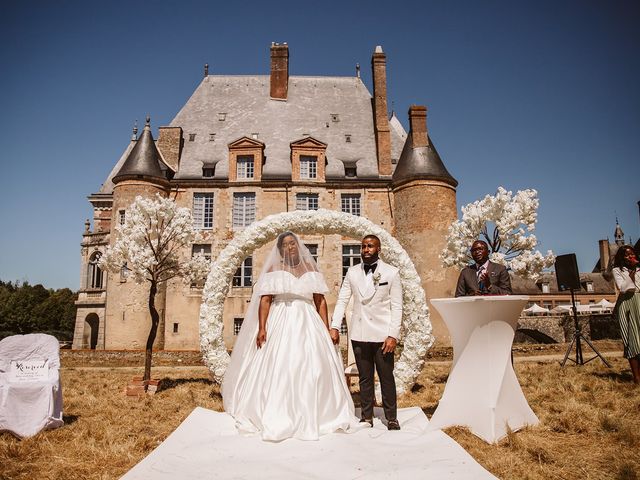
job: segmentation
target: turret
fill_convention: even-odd
[[[397,166],[392,178],[394,197],[394,223],[396,236],[411,257],[420,277],[428,299],[453,296],[458,273],[454,268],[443,269],[439,256],[445,245],[449,225],[457,218],[456,195],[457,182],[448,172],[428,134],[426,118],[427,107],[413,105],[409,110],[410,130]],[[436,311],[430,309],[434,335],[445,343],[449,342],[448,331]]]

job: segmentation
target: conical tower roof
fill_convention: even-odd
[[[397,165],[392,178],[394,184],[399,184],[418,179],[440,180],[454,187],[458,185],[457,180],[448,172],[427,132],[426,125],[426,107],[418,106],[412,106],[409,111],[411,129],[407,137]]]
[[[129,155],[118,172],[113,178],[113,184],[129,178],[141,178],[167,180],[163,172],[161,166],[163,162],[159,151],[156,146],[151,132],[150,123],[150,119],[148,116],[143,131]]]

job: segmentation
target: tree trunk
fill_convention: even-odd
[[[155,299],[157,292],[157,283],[152,280],[150,287],[148,304],[151,317],[151,326],[146,345],[145,356],[145,367],[143,379],[145,381],[150,380],[151,373],[152,351],[158,328],[159,322],[159,315],[155,305]]]

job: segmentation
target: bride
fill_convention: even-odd
[[[327,305],[323,294],[329,290],[310,253],[295,234],[286,232],[280,235],[266,262],[254,289],[253,296],[232,353],[231,360],[222,384],[222,392],[225,410],[235,418],[238,431],[245,433],[260,433],[263,440],[278,441],[288,438],[315,440],[321,435],[355,427],[358,421],[353,414],[354,406],[344,378],[342,361],[330,338]]]

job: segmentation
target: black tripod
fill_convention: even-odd
[[[572,340],[560,365],[564,367],[566,363],[567,359],[573,361],[578,365],[583,365],[594,359],[599,357],[607,367],[611,368],[611,366],[603,356],[598,351],[588,338],[586,338],[582,332],[582,329],[579,323],[575,300],[574,289],[570,288],[573,311],[574,323],[575,329]],[[595,353],[595,356],[585,361],[583,358],[581,340],[584,340]],[[573,358],[568,358],[575,342],[576,348],[576,356],[574,361]]]

